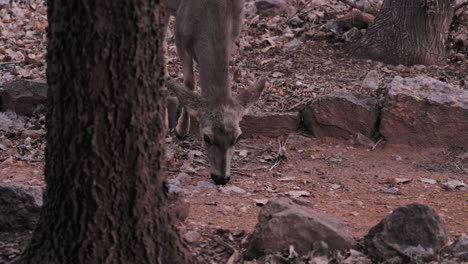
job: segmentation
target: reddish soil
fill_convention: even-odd
[[[190,180],[182,185],[184,190],[184,196],[191,205],[190,214],[187,221],[188,229],[203,230],[220,227],[224,229],[252,231],[257,221],[257,215],[260,207],[255,205],[254,199],[269,199],[275,197],[287,196],[286,192],[297,190],[308,191],[311,196],[298,198],[312,203],[316,211],[333,216],[348,223],[351,232],[357,237],[363,236],[386,215],[399,206],[414,202],[424,203],[434,208],[440,215],[451,238],[468,231],[468,191],[448,190],[441,184],[449,179],[468,180],[468,174],[460,169],[467,165],[466,154],[463,150],[431,149],[416,149],[405,146],[389,146],[384,143],[379,144],[373,151],[365,147],[354,145],[350,142],[329,138],[320,140],[292,134],[286,143],[287,159],[281,161],[277,167],[269,170],[275,163],[278,147],[278,141],[269,139],[254,139],[244,140],[237,148],[233,163],[233,175],[230,186],[234,185],[245,190],[245,194],[225,194],[217,188],[207,188],[195,187],[199,181],[212,182],[208,175],[206,161],[203,157],[195,158],[192,165],[197,171]],[[0,164],[0,182],[10,182],[33,185],[43,184],[43,162],[32,163],[18,162],[11,164],[4,162]],[[169,162],[168,173],[170,178],[177,175],[182,162],[188,160],[187,152],[200,147],[189,140],[175,148],[175,158]],[[407,178],[411,182],[403,184],[392,184],[395,178]],[[437,180],[436,184],[428,184],[420,181],[420,177]],[[239,156],[239,150],[247,150],[248,154],[244,157]],[[283,181],[287,177],[295,177],[290,181]],[[273,156],[273,160],[261,162],[269,158]]]
[[[406,146],[394,146],[380,145],[373,151],[361,146],[354,146],[350,142],[333,139],[318,140],[292,134],[287,142],[288,159],[281,162],[279,166],[269,171],[274,162],[262,163],[259,158],[269,153],[268,149],[277,150],[277,141],[265,139],[246,140],[237,148],[249,150],[249,154],[239,162],[234,162],[231,184],[246,190],[245,194],[225,194],[217,189],[197,188],[189,190],[200,181],[210,181],[205,165],[201,164],[195,167],[200,169],[190,182],[184,184],[187,198],[192,208],[188,220],[189,225],[194,228],[214,225],[227,229],[252,231],[257,221],[257,215],[260,208],[255,205],[254,199],[267,199],[284,196],[286,191],[301,190],[310,192],[311,196],[298,198],[312,203],[316,211],[333,216],[348,223],[351,232],[358,237],[365,235],[371,227],[378,223],[383,217],[398,207],[409,203],[418,202],[427,204],[435,209],[440,215],[451,237],[462,234],[468,230],[468,191],[446,190],[441,183],[451,179],[467,180],[468,175],[458,170],[454,156],[464,152],[441,149],[413,149]],[[408,178],[411,182],[404,184],[391,184],[394,178]],[[437,180],[437,184],[429,184],[419,181],[419,177]],[[280,180],[290,176],[295,178],[291,181],[284,182]],[[398,188],[397,193],[390,193],[392,187]]]

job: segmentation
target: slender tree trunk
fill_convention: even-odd
[[[453,15],[453,0],[384,0],[381,10],[377,15],[373,24],[371,24],[367,33],[357,44],[355,48],[355,55],[362,57],[378,60],[388,63],[410,65],[418,64],[431,65],[441,65],[446,63],[446,47],[445,43],[447,39],[450,25]]]
[[[193,263],[193,258],[187,258],[187,249],[178,234],[166,209],[166,190],[164,186],[164,128],[163,124],[164,92],[161,86],[164,73],[163,56],[163,39],[168,15],[158,0],[49,0],[48,5],[49,26],[48,31],[49,44],[47,57],[49,93],[47,125],[47,145],[45,174],[47,186],[44,206],[39,223],[28,248],[16,263],[50,264],[91,263]]]

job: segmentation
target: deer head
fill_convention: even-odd
[[[234,150],[234,145],[238,142],[241,137],[242,132],[239,124],[243,116],[247,113],[249,108],[258,100],[265,85],[265,80],[261,79],[235,98],[229,97],[225,99],[215,98],[205,98],[195,93],[172,81],[167,81],[167,87],[176,95],[180,102],[192,116],[198,119],[200,126],[200,134],[203,139],[203,145],[211,167],[211,177],[216,184],[220,185],[224,185],[228,183],[230,179],[230,165]]]

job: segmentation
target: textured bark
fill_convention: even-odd
[[[441,65],[446,63],[446,48],[445,44],[453,14],[453,0],[385,0],[381,10],[377,15],[373,24],[371,24],[367,33],[357,44],[355,48],[355,55],[394,64],[415,65],[413,64],[434,65]]]
[[[187,256],[187,248],[180,238],[166,209],[166,190],[164,186],[164,147],[163,98],[165,93],[161,85],[164,73],[163,56],[163,40],[167,19],[167,13],[158,1],[144,0],[71,0],[67,1],[49,0],[48,5],[49,26],[48,31],[49,44],[47,58],[49,92],[47,126],[48,131],[45,175],[47,184],[44,206],[39,223],[28,248],[16,263],[193,263]]]

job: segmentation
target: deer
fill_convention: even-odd
[[[166,78],[166,86],[178,99],[183,108],[178,120],[175,130],[177,136],[182,139],[189,133],[190,125],[190,116],[195,117],[198,121],[204,149],[210,165],[210,175],[215,184],[224,185],[229,182],[231,174],[231,162],[234,151],[234,146],[239,142],[242,132],[239,124],[243,117],[259,98],[265,86],[265,79],[261,78],[243,92],[234,97],[232,93],[229,74],[229,63],[231,56],[231,48],[240,33],[242,24],[244,0],[169,0],[169,10],[175,17],[175,40],[178,56],[180,57],[184,81],[183,86],[170,78]],[[200,94],[195,93],[194,61],[198,64],[199,76]]]

